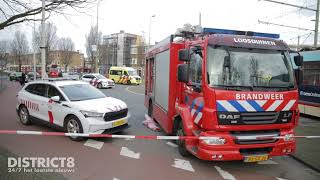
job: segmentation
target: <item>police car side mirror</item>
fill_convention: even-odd
[[[179,64],[178,67],[178,73],[177,71],[178,81],[181,82],[188,83],[188,65],[186,64]]]
[[[58,96],[54,96],[50,98],[51,100],[55,102],[59,102],[60,101],[60,97]]]
[[[303,62],[303,56],[299,55],[295,56],[294,57],[294,61],[297,66],[302,66]]]
[[[180,50],[179,51],[179,59],[180,61],[189,62],[190,60],[189,54],[189,50],[187,49],[182,49]]]

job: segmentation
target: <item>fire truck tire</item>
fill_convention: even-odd
[[[80,121],[77,117],[73,115],[70,115],[66,117],[64,124],[65,132],[68,133],[83,133],[83,130],[82,125]],[[78,136],[69,136],[69,138],[73,141],[81,141],[85,138]]]
[[[31,123],[31,122],[28,110],[26,107],[27,106],[21,105],[19,108],[19,116],[20,122],[24,125],[30,125]]]
[[[98,89],[102,89],[102,84],[100,82],[97,86]]]
[[[153,111],[153,107],[151,99],[149,102],[148,111],[148,116],[151,117],[152,117]]]
[[[178,150],[180,154],[181,155],[185,157],[185,156],[189,156],[190,154],[186,148],[185,141],[186,140],[177,140],[178,148]],[[178,128],[176,132],[177,132],[176,135],[179,136],[185,136],[184,130],[183,127],[183,123],[184,122],[180,121]]]

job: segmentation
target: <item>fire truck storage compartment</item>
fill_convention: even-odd
[[[160,106],[165,110],[168,111],[168,107],[169,87],[169,69],[170,57],[170,53],[169,49],[167,50],[157,54],[155,57],[155,80],[154,85],[155,103]]]

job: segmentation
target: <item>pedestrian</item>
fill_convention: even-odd
[[[20,82],[21,86],[24,86],[26,81],[26,76],[24,72],[23,71],[20,79]]]

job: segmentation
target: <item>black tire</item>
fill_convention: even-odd
[[[128,85],[131,85],[131,81],[129,79],[127,82]]]
[[[191,155],[190,154],[186,148],[185,144],[185,140],[177,140],[178,150],[181,156],[182,155],[183,157],[187,156]],[[176,132],[176,135],[179,136],[185,136],[183,125],[182,121],[180,121],[178,128]]]
[[[19,109],[19,118],[20,122],[24,125],[30,125],[31,123],[30,116],[27,108],[25,107],[27,106],[21,105]]]
[[[76,116],[72,115],[73,116],[68,116],[65,121],[64,126],[65,132],[68,133],[83,133],[83,130],[82,125],[80,121]],[[81,141],[85,138],[78,136],[69,136],[70,139],[74,141]],[[72,129],[71,124],[75,125],[74,126],[74,129]],[[77,127],[76,125],[77,123]]]
[[[148,112],[148,116],[152,118],[153,112],[153,108],[152,101],[149,101]]]
[[[97,87],[98,89],[102,89],[102,84],[100,83],[98,83]]]

